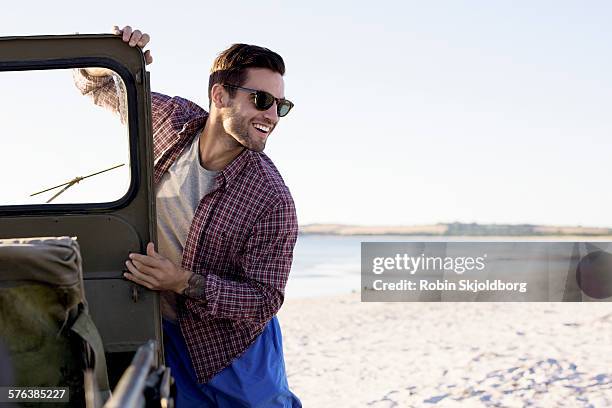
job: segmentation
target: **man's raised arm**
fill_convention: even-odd
[[[73,70],[73,76],[75,84],[82,94],[90,97],[96,105],[101,106],[114,112],[120,116],[122,123],[126,123],[127,115],[127,97],[124,84],[120,77],[111,70],[106,68],[93,68],[77,69]],[[150,40],[150,36],[138,30],[133,30],[129,25],[120,30],[118,26],[114,26],[112,30],[113,34],[122,36],[122,40],[129,45],[133,47],[137,46],[141,48],[145,47]],[[150,64],[153,60],[150,52],[148,49],[144,54],[146,65]]]

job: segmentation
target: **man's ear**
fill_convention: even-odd
[[[211,89],[211,101],[215,106],[218,109],[225,107],[229,99],[229,95],[225,89],[221,84],[214,84]]]

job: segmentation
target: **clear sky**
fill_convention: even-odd
[[[297,105],[270,137],[266,151],[277,165],[295,197],[300,223],[331,222],[362,224],[419,224],[451,221],[612,226],[612,194],[607,183],[612,170],[612,51],[612,3],[603,1],[375,1],[321,1],[299,2],[261,1],[207,2],[178,0],[170,2],[23,1],[4,8],[0,16],[0,35],[22,35],[108,32],[112,24],[138,26],[151,34],[154,63],[150,66],[152,90],[182,96],[205,106],[208,70],[217,52],[238,41],[266,46],[280,53],[287,63],[286,96]],[[5,133],[1,136],[3,154],[15,147]]]

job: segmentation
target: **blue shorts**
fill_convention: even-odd
[[[205,408],[209,407],[232,408],[244,407],[279,408],[302,408],[301,402],[289,389],[286,376],[282,346],[282,337],[277,318],[274,316],[254,342],[242,355],[205,384],[199,384],[183,337],[178,324],[163,320],[165,360],[176,382],[177,394],[175,404],[176,408]]]

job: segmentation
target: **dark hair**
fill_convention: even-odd
[[[247,81],[247,68],[266,68],[281,75],[285,75],[285,66],[282,57],[278,54],[266,48],[253,45],[243,44],[234,44],[219,54],[213,64],[209,78],[208,92],[209,102],[211,99],[211,90],[214,84],[228,84],[241,86]],[[231,98],[235,97],[236,89],[227,88]]]

